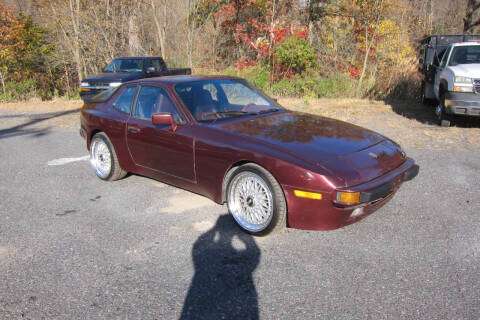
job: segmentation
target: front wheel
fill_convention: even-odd
[[[125,171],[121,169],[113,146],[107,136],[103,133],[96,133],[92,139],[90,145],[90,162],[96,174],[100,179],[105,180],[112,181],[117,180],[122,178],[126,175]]]
[[[254,235],[263,235],[283,229],[286,225],[286,217],[287,211],[285,198],[282,190],[279,184],[271,174],[260,166],[253,164],[248,164],[240,167],[232,174],[227,187],[227,200],[228,208],[236,223],[245,231]]]
[[[436,114],[438,118],[439,124],[440,126],[445,127],[449,127],[452,123],[452,117],[446,113],[445,106],[445,93],[441,93],[439,105],[436,108]]]

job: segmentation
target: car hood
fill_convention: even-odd
[[[135,80],[139,78],[143,74],[139,73],[135,72],[136,73],[128,72],[113,72],[109,73],[102,73],[92,76],[86,78],[81,82],[86,82],[97,83],[101,82],[102,83],[121,82],[125,82]]]
[[[462,64],[455,66],[451,66],[449,67],[453,72],[455,76],[461,76],[468,77],[476,79],[480,78],[480,64]]]
[[[271,146],[309,163],[314,164],[328,170],[344,181],[346,185],[352,185],[368,181],[397,167],[404,161],[404,154],[398,146],[381,135],[371,131],[352,124],[324,117],[288,111],[250,118],[240,118],[239,120],[221,124],[220,128],[229,132],[247,137]]]

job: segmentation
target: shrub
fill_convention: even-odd
[[[285,78],[273,84],[272,89],[272,94],[283,96],[291,96],[315,98],[318,97],[350,97],[354,95],[354,80],[347,77],[339,76],[328,78],[319,77],[318,75],[298,75],[290,79]]]
[[[273,84],[271,90],[271,91],[274,95],[281,96],[294,96],[298,95],[296,91],[296,87],[293,79],[284,78],[279,81]]]
[[[5,82],[5,92],[0,93],[0,101],[5,102],[17,101],[19,100],[23,101],[28,100],[32,98],[38,97],[37,87],[35,80],[31,79],[21,82]]]
[[[307,40],[295,36],[291,36],[275,48],[275,59],[279,66],[282,73],[292,71],[297,74],[302,73],[309,69],[312,69],[316,67],[316,57],[314,49]]]
[[[268,68],[257,65],[258,66],[249,67],[242,69],[244,70],[239,70],[233,67],[229,67],[221,72],[213,72],[213,74],[219,74],[239,77],[247,80],[255,86],[263,90],[268,91],[269,83],[269,73]]]

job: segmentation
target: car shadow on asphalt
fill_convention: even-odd
[[[230,215],[223,215],[218,218],[215,226],[200,236],[193,245],[192,256],[195,268],[195,273],[185,300],[180,319],[258,319],[258,297],[253,278],[253,273],[260,261],[260,250],[252,236],[241,231],[234,223]]]
[[[49,133],[50,128],[40,128],[42,129],[34,128],[28,128],[32,126],[51,119],[57,118],[68,115],[74,113],[78,113],[81,109],[76,109],[60,112],[54,112],[28,115],[24,114],[18,115],[11,115],[1,116],[0,118],[28,117],[29,120],[21,124],[8,128],[0,130],[0,139],[11,138],[11,137],[27,135],[32,135],[35,137],[40,137],[45,135]]]
[[[439,121],[435,112],[436,103],[434,102],[427,104],[422,104],[416,101],[407,100],[391,99],[393,100],[388,99],[383,102],[391,106],[392,110],[393,111],[398,114],[409,119],[416,120],[424,124],[433,125],[438,126]],[[476,117],[465,117],[460,116],[455,117],[454,126],[462,128],[480,128],[480,118]]]

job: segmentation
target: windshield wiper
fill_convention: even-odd
[[[269,108],[271,109],[267,109],[256,112],[258,114],[260,114],[272,112],[276,112],[280,110],[279,108]]]
[[[225,111],[221,111],[213,112],[205,114],[205,116],[209,116],[226,115],[244,115],[253,114],[251,113],[246,111],[236,110],[223,110]],[[215,120],[222,119],[217,117],[218,118],[213,119],[213,122],[217,121]]]
[[[227,110],[223,111],[219,111],[214,113],[223,114],[249,114],[251,113],[247,111],[237,110]]]

